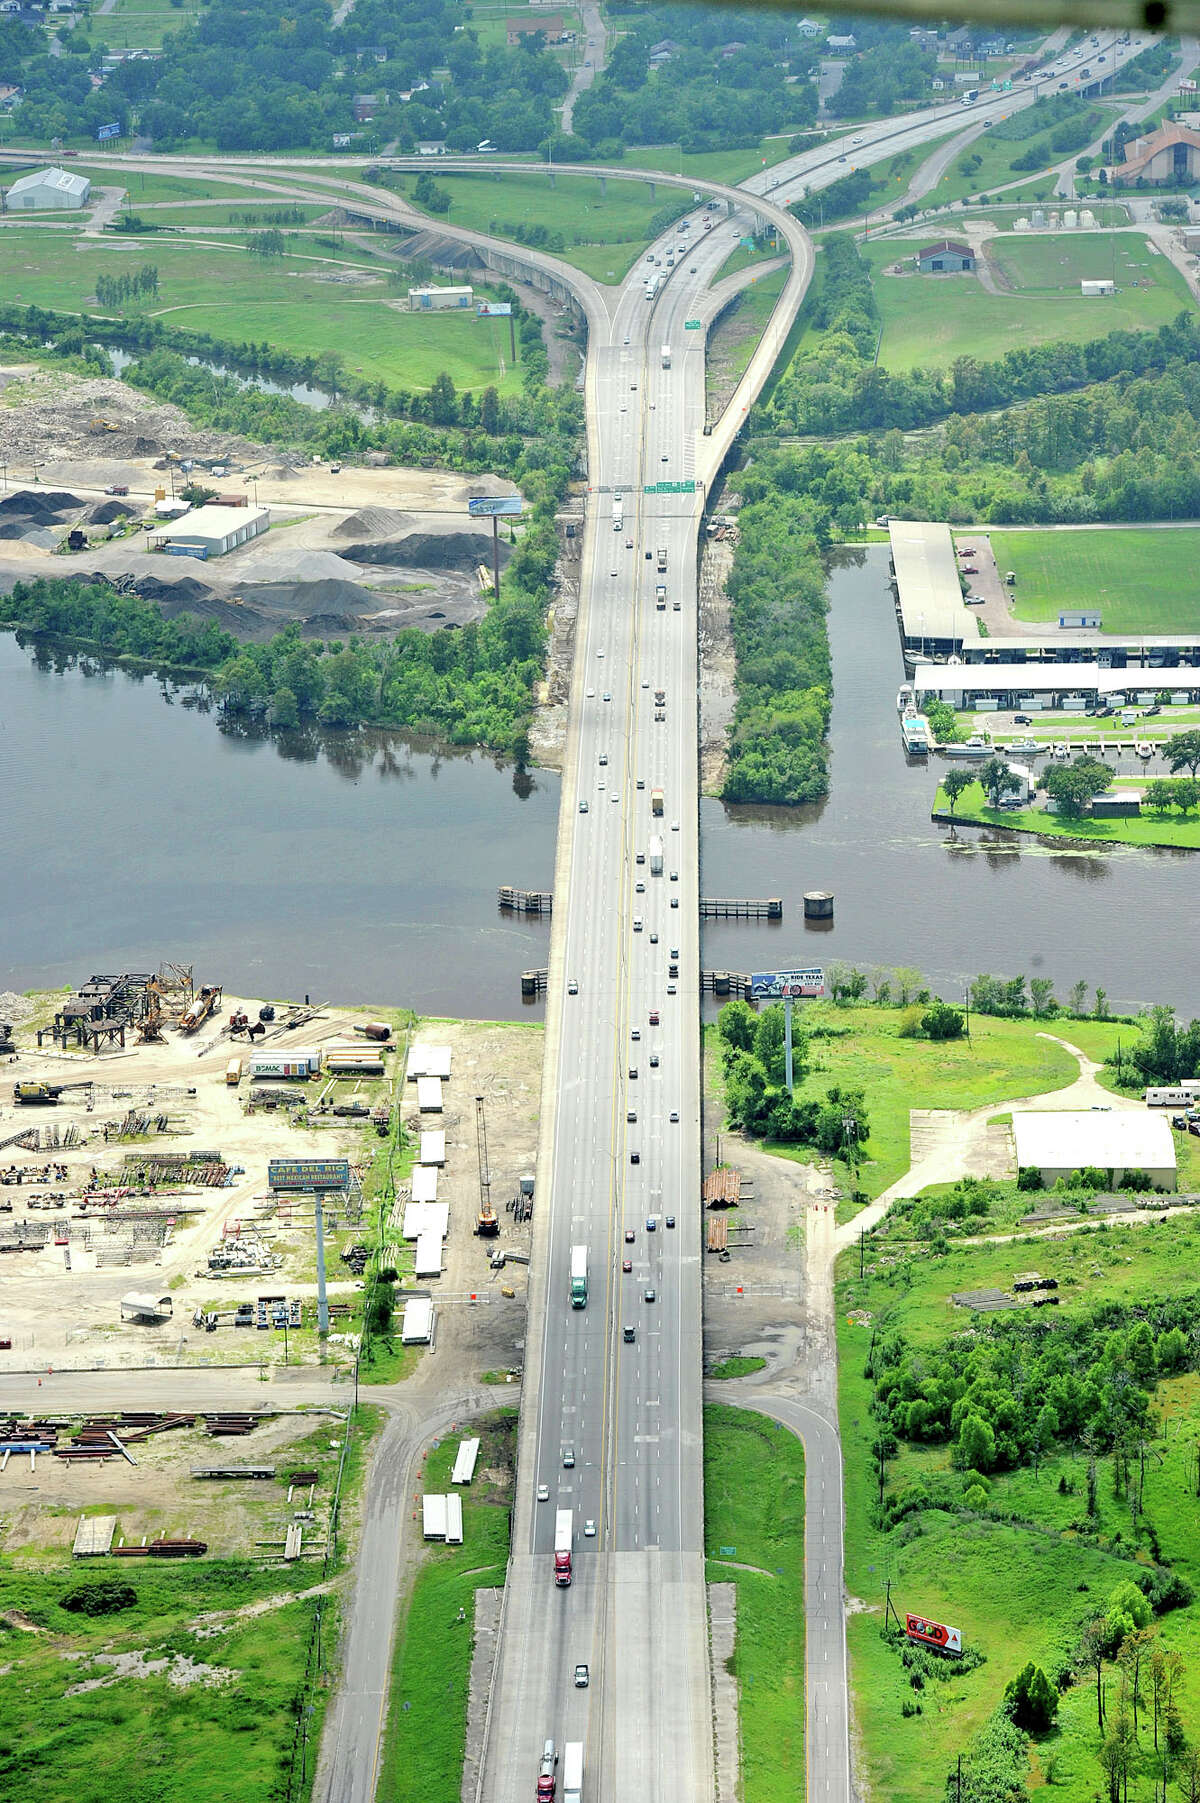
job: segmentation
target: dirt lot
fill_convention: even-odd
[[[103,1463],[76,1465],[43,1453],[31,1472],[28,1458],[15,1457],[0,1476],[0,1537],[6,1553],[70,1554],[80,1514],[108,1514],[118,1519],[113,1545],[162,1537],[201,1538],[215,1557],[245,1556],[263,1543],[280,1551],[294,1509],[310,1506],[308,1486],[295,1489],[289,1506],[287,1477],[293,1469],[317,1469],[320,1477],[312,1495],[313,1523],[303,1531],[308,1542],[322,1539],[325,1529],[325,1504],[333,1490],[345,1419],[331,1412],[315,1411],[267,1416],[253,1432],[233,1440],[208,1436],[201,1425],[164,1432],[130,1446],[136,1467],[118,1455]],[[275,1467],[275,1480],[194,1480],[194,1468],[249,1465]],[[70,1437],[60,1432],[60,1445]]]
[[[0,1334],[13,1344],[0,1352],[0,1371],[256,1361],[307,1363],[321,1356],[315,1328],[316,1263],[311,1200],[279,1201],[266,1185],[271,1157],[349,1157],[367,1182],[381,1141],[370,1127],[312,1112],[327,1082],[321,1077],[305,1089],[308,1125],[292,1124],[292,1110],[245,1112],[250,1080],[233,1087],[224,1081],[228,1061],[248,1050],[224,1025],[235,1006],[256,1017],[260,1001],[226,995],[217,1014],[191,1038],[169,1028],[166,1043],[101,1054],[36,1048],[34,1028],[52,1014],[56,998],[39,998],[33,1014],[15,1029],[20,1056],[5,1067],[6,1078],[63,1084],[92,1079],[97,1087],[67,1091],[53,1108],[17,1107],[7,1082],[0,1097],[0,1139],[36,1127],[43,1142],[36,1152],[13,1144],[0,1152],[0,1176],[19,1166],[25,1180],[0,1186],[0,1235],[22,1222],[49,1225],[43,1249],[4,1252]],[[527,1253],[530,1229],[505,1212],[522,1176],[534,1172],[542,1043],[540,1027],[504,1023],[434,1022],[416,1029],[423,1042],[450,1045],[454,1064],[445,1092],[446,1165],[438,1192],[452,1206],[443,1277],[426,1286],[439,1302],[437,1351],[471,1369],[519,1363],[523,1338],[524,1266],[492,1272],[487,1261],[496,1245]],[[82,1205],[83,1193],[119,1189],[126,1157],[190,1150],[218,1152],[231,1169],[227,1188],[160,1183],[156,1193]],[[328,1295],[351,1314],[335,1322],[325,1356],[350,1362],[360,1283],[341,1261],[341,1250],[370,1238],[369,1207],[359,1220],[351,1206],[326,1210]],[[401,1017],[386,1011],[328,1009],[259,1043],[269,1051],[324,1046],[352,1037],[355,1020]],[[299,1304],[303,1324],[287,1334],[224,1322],[211,1334],[193,1323],[195,1311],[227,1311],[268,1293]],[[174,1224],[161,1248],[152,1245],[125,1264],[112,1214],[116,1209],[173,1211]],[[479,1200],[475,1096],[484,1096],[493,1202],[503,1228],[497,1241],[473,1235]],[[211,1249],[237,1233],[262,1247],[262,1262],[244,1273],[209,1269]],[[121,1296],[149,1290],[170,1297],[173,1313],[162,1325],[120,1322]],[[167,1131],[118,1141],[118,1129],[131,1108],[167,1118]],[[357,1087],[372,1104],[394,1087],[398,1056],[391,1054],[386,1077]],[[418,1131],[415,1085],[400,1082],[402,1118],[414,1135]],[[356,1086],[343,1081],[329,1099],[346,1099]],[[70,1130],[81,1143],[63,1146]]]
[[[486,475],[468,478],[448,471],[288,464],[259,444],[191,426],[183,412],[117,382],[17,366],[0,372],[0,463],[7,463],[0,551],[0,589],[39,574],[129,576],[170,615],[185,609],[250,639],[265,638],[295,617],[319,637],[413,626],[431,631],[481,618],[487,607],[476,576],[480,564],[491,565],[491,526],[468,518],[469,498],[511,492],[511,483]],[[157,492],[173,486],[163,455],[170,449],[182,458],[229,460],[225,478],[196,470],[197,480],[273,508],[272,532],[221,558],[199,565],[148,551],[141,533],[107,542],[94,530],[87,550],[69,557],[54,554],[68,528],[112,511],[104,489],[124,485],[135,519],[146,513]],[[35,501],[55,490],[69,503],[51,518],[31,518],[25,531],[14,492],[22,488]],[[501,566],[512,552],[502,537]]]

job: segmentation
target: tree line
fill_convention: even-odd
[[[484,618],[453,633],[403,629],[388,639],[336,641],[305,640],[296,621],[262,644],[243,644],[219,626],[184,615],[168,621],[154,603],[96,584],[73,580],[19,582],[0,601],[0,624],[32,635],[93,647],[112,657],[130,657],[166,670],[202,673],[229,714],[255,717],[282,729],[311,723],[340,728],[366,725],[417,730],[457,744],[478,744],[525,761],[533,694],[545,658],[545,567],[537,542],[525,559],[520,545],[510,564],[501,598],[492,602]]]
[[[127,272],[115,275],[101,274],[97,276],[95,284],[96,299],[100,305],[119,307],[129,301],[157,295],[159,291],[158,267],[146,264],[136,271]]]

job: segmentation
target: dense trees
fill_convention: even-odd
[[[869,1138],[869,1122],[864,1091],[846,1086],[830,1086],[823,1097],[812,1096],[793,1101],[785,1086],[785,1012],[782,1004],[773,1004],[757,1014],[743,1001],[732,1001],[721,1010],[718,1023],[727,1118],[732,1126],[782,1142],[807,1144],[826,1156],[841,1155],[856,1161],[859,1147]],[[800,1087],[808,1072],[808,1041],[798,1013],[793,1014],[793,1078]]]
[[[723,796],[727,801],[794,804],[819,799],[827,788],[826,734],[829,715],[829,658],[825,619],[824,571],[819,556],[822,514],[796,497],[776,492],[766,472],[757,487],[768,497],[743,506],[739,518],[740,538],[727,588],[731,604],[731,627],[737,663],[738,695],[730,738]]]
[[[718,10],[628,6],[615,9],[620,31],[605,71],[577,98],[573,129],[604,155],[620,154],[625,145],[679,143],[686,153],[756,145],[764,134],[812,124],[816,116],[816,92],[808,76],[816,60],[816,50],[798,40],[786,17],[769,11],[745,12]],[[653,47],[668,43],[668,54],[650,62]]]
[[[94,583],[40,580],[15,584],[11,594],[0,599],[0,623],[94,646],[111,655],[133,657],[154,665],[204,672],[231,714],[256,716],[284,728],[306,721],[337,728],[364,725],[403,727],[434,734],[457,744],[481,744],[519,758],[525,756],[533,690],[544,660],[543,600],[513,585],[492,605],[484,619],[451,634],[404,630],[391,639],[328,644],[303,639],[295,622],[263,644],[243,644],[214,624],[185,616],[166,621],[155,604]],[[509,573],[521,569],[515,557]]]
[[[1059,813],[1067,818],[1080,818],[1089,802],[1096,796],[1104,793],[1113,786],[1114,772],[1097,758],[1084,754],[1077,757],[1068,765],[1056,765],[1047,772],[1044,780],[1047,794],[1056,804]]]
[[[879,1335],[871,1358],[875,1386],[871,1412],[880,1428],[914,1444],[948,1444],[957,1469],[986,1473],[1030,1464],[1054,1443],[1084,1442],[1098,1450],[1120,1449],[1127,1456],[1154,1437],[1152,1403],[1160,1369],[1159,1344],[1165,1343],[1168,1369],[1178,1370],[1181,1353],[1190,1368],[1195,1329],[1200,1328],[1200,1293],[1193,1292],[1156,1305],[1151,1322],[1114,1301],[1049,1321],[1035,1314],[1001,1315],[934,1348],[924,1343],[910,1347],[898,1332]]]

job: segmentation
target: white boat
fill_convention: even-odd
[[[1070,753],[1069,746],[1064,742],[1059,742],[1054,745],[1051,751],[1051,758],[1057,762],[1065,762],[1069,761]]]
[[[947,743],[938,748],[944,756],[955,758],[984,758],[990,755],[993,748],[979,735],[973,735],[964,743]]]
[[[901,721],[902,740],[907,754],[918,756],[927,756],[929,751],[929,734],[927,722],[922,715],[906,714]]]
[[[897,711],[903,717],[912,714],[915,710],[916,703],[915,688],[910,684],[903,684],[897,694]]]
[[[1010,752],[1026,753],[1039,751],[1040,747],[1037,741],[1026,734],[1020,738],[1012,740],[1007,747]]]
[[[1154,754],[1154,749],[1151,744],[1144,742],[1138,742],[1135,747],[1136,756],[1144,760],[1148,760],[1152,758]]]

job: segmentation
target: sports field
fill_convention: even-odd
[[[1059,611],[1094,606],[1100,609],[1104,631],[1151,633],[1200,630],[1200,597],[1196,577],[1200,552],[1200,528],[1123,528],[994,532],[989,535],[999,569],[1016,571],[1015,616],[1018,620],[1044,622],[1057,620]]]
[[[1034,238],[1008,232],[987,242],[986,252],[1007,292],[991,293],[976,276],[917,276],[910,261],[901,276],[889,273],[892,265],[914,255],[918,242],[893,240],[863,247],[875,273],[874,288],[884,325],[880,362],[886,368],[946,365],[961,354],[991,360],[1007,351],[1057,339],[1083,343],[1114,330],[1153,330],[1194,304],[1182,277],[1164,257],[1150,252],[1143,236],[1135,233],[1058,235]],[[1083,299],[1078,286],[1083,275],[1110,276],[1116,242],[1118,293],[1102,299]],[[930,239],[945,235],[931,228]]]

